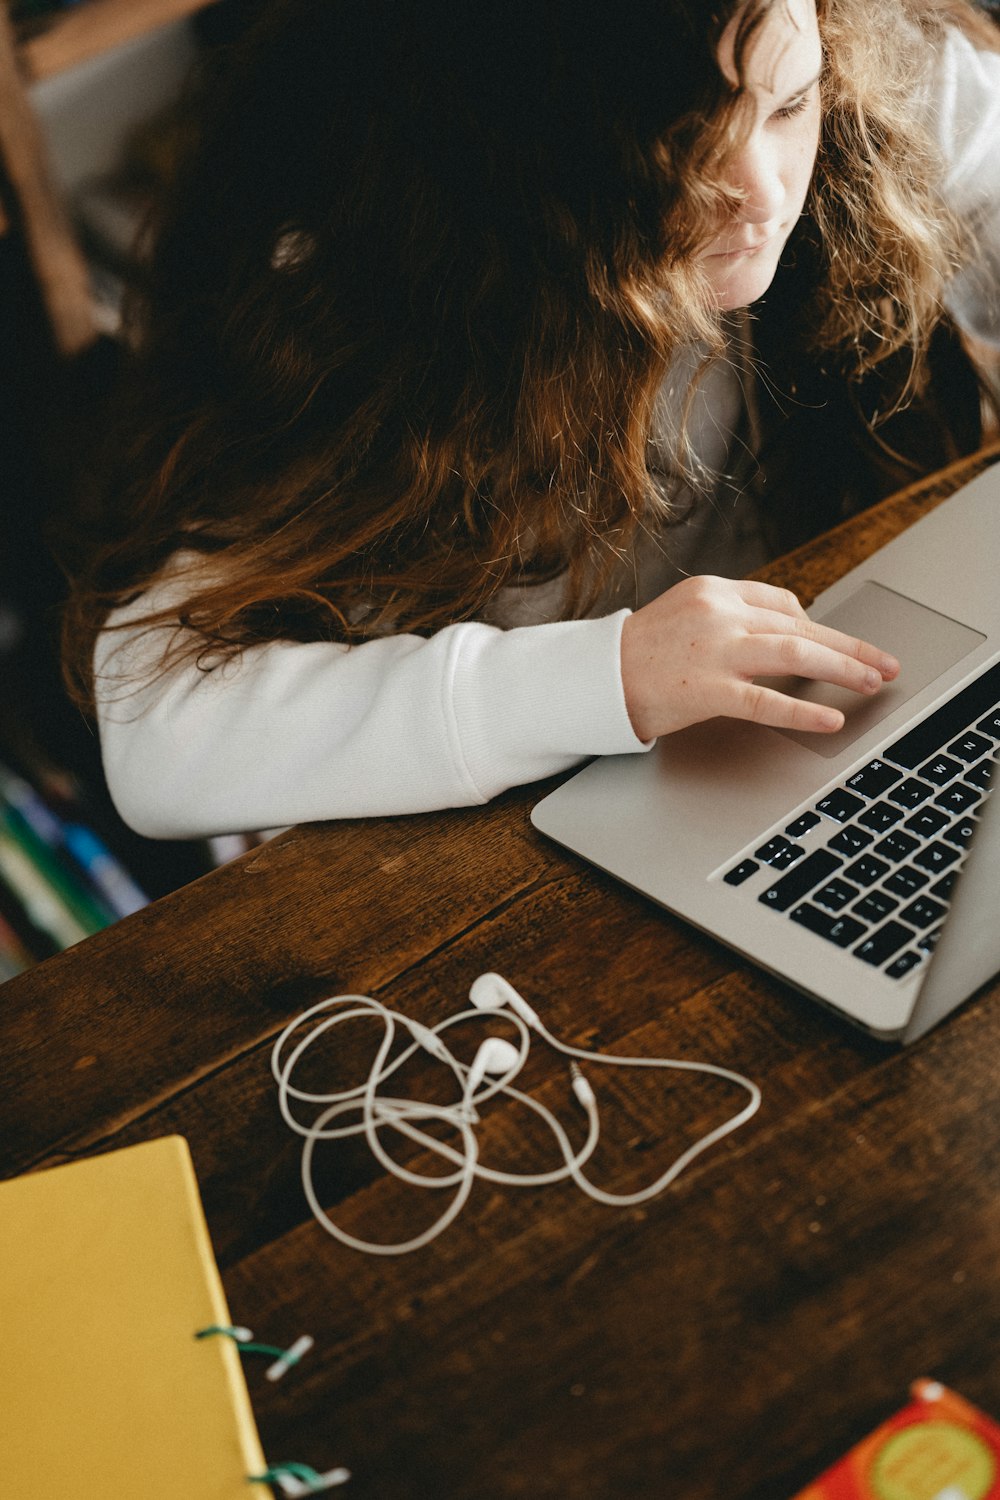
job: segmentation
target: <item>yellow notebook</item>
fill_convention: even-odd
[[[197,1329],[230,1323],[186,1140],[169,1137],[0,1183],[0,1465],[4,1493],[22,1500],[104,1500],[110,1495],[156,1500],[247,1500],[271,1491],[246,1482],[266,1469],[236,1346],[226,1337],[195,1339]]]

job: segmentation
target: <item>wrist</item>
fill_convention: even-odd
[[[650,678],[648,669],[650,654],[639,612],[627,616],[623,623],[620,641],[620,669],[624,701],[632,729],[638,739],[646,743],[657,737],[651,718],[651,706],[643,701],[642,683]]]

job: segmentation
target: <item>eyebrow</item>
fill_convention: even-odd
[[[792,91],[781,103],[778,107],[783,108],[801,98],[812,89],[822,76],[823,69],[821,68],[812,79],[800,87]]]

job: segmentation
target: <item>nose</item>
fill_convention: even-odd
[[[764,224],[780,219],[786,196],[784,184],[776,155],[766,138],[761,133],[756,133],[741,148],[730,164],[727,174],[727,184],[742,195],[743,201],[735,216],[741,223]]]

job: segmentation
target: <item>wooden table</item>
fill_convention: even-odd
[[[883,1048],[538,836],[527,822],[537,785],[474,811],[299,828],[3,987],[0,1165],[9,1174],[175,1131],[189,1138],[233,1316],[273,1343],[313,1333],[317,1350],[278,1387],[247,1371],[267,1455],[351,1468],[350,1500],[490,1500],[553,1497],[785,1500],[906,1398],[911,1378],[932,1374],[1000,1416],[1000,1101],[996,1087],[1000,986],[992,986],[908,1052]],[[509,1190],[478,1184],[460,1220],[428,1249],[399,1259],[372,1259],[334,1244],[310,1217],[299,1180],[299,1143],[280,1121],[269,1069],[269,1045],[286,1020],[323,994],[360,990],[432,1022],[462,1007],[471,979],[490,967],[506,973],[562,1037],[603,1049],[711,1059],[749,1073],[765,1091],[761,1113],[644,1208],[620,1212],[583,1199],[573,1187]],[[594,1071],[608,1141],[593,1165],[598,1181],[625,1192],[655,1178],[680,1146],[744,1102],[731,1086],[698,1078]],[[973,461],[893,499],[768,570],[807,599],[938,501],[977,466]],[[330,1156],[324,1190],[341,1223],[370,1238],[405,1238],[440,1208],[373,1169],[360,1149]],[[491,1114],[483,1155],[527,1162],[532,1134],[512,1106]],[[535,1045],[529,1086],[572,1122],[565,1065]],[[344,1034],[344,1074],[366,1067],[371,1032]]]

